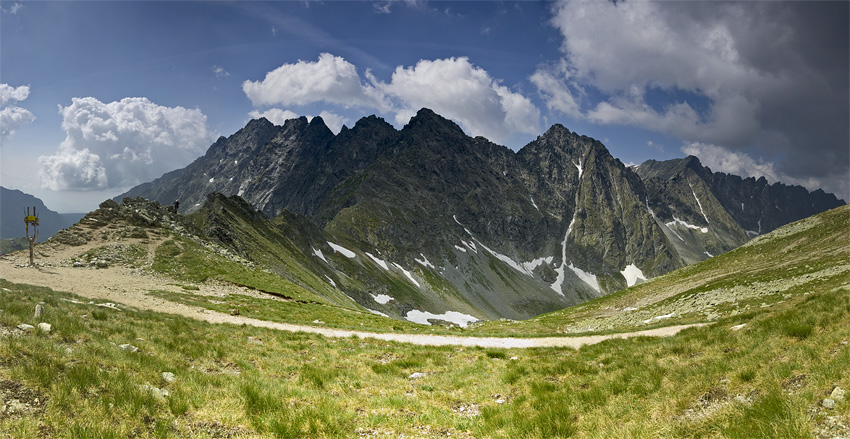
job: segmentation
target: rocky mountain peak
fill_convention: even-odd
[[[402,130],[402,132],[410,132],[437,135],[445,135],[466,136],[462,129],[454,122],[439,115],[427,108],[422,108],[417,113],[408,123]]]

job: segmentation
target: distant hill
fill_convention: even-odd
[[[60,230],[71,226],[84,216],[84,213],[75,213],[61,214],[47,208],[41,199],[18,190],[10,189],[0,186],[0,239],[24,238],[26,234],[23,220],[27,209],[34,206],[39,218],[38,241],[43,242]]]

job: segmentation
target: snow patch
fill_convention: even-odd
[[[491,249],[473,236],[471,232],[467,229],[453,216],[456,222],[463,227],[466,232],[472,237],[473,241],[468,242],[462,241],[462,243],[473,251],[477,252],[477,246],[481,247],[495,257],[521,273],[534,277],[533,270],[538,266],[545,262],[551,263],[553,258],[551,256],[532,260],[533,261],[518,263],[506,255],[497,252]],[[454,247],[461,251],[465,252],[467,251],[463,248],[456,245]]]
[[[706,251],[703,252],[710,258],[714,256],[713,255]]]
[[[414,260],[418,263],[426,267],[429,267],[433,269],[436,269],[434,265],[430,263],[424,255],[425,254],[419,253],[422,258],[422,260],[415,258]]]
[[[542,258],[538,258],[528,262],[524,262],[520,264],[523,269],[527,274],[532,275],[534,270],[539,266],[543,265],[544,263],[551,264],[553,261],[553,256],[549,256]]]
[[[368,252],[364,253],[369,257],[375,262],[379,265],[385,270],[389,271],[389,267],[387,263],[383,260],[375,256]]]
[[[750,237],[758,236],[759,234],[757,231],[747,230],[744,232]]]
[[[209,183],[213,183],[214,182],[214,178],[210,178],[209,181]]]
[[[704,227],[700,227],[695,225],[690,224],[680,219],[673,215],[673,221],[666,223],[667,226],[670,227],[677,224],[681,225],[687,228],[698,230],[703,233],[708,233],[708,229]]]
[[[643,321],[645,324],[669,318],[674,316],[675,312],[672,312],[672,313],[664,315],[654,317]]]
[[[364,308],[368,311],[373,314],[379,315],[385,317],[389,317],[388,315],[378,311],[367,308]]]
[[[583,169],[581,161],[580,161],[577,163],[574,162],[573,164],[577,167],[579,175],[579,178],[581,178],[583,174]]]
[[[456,217],[456,215],[453,215],[453,218],[455,222],[459,225],[464,228],[464,230],[467,234],[471,236],[473,235],[471,231],[464,226]]]
[[[530,197],[531,202],[534,207],[539,211],[540,211],[539,207],[538,207],[533,198],[534,197]]]
[[[428,312],[416,310],[410,310],[405,317],[405,319],[411,322],[427,325],[432,325],[429,321],[431,319],[436,319],[450,322],[462,327],[466,327],[469,323],[478,321],[478,319],[473,316],[453,311],[448,311],[439,315]]]
[[[318,257],[326,263],[328,262],[320,249],[318,250],[314,248],[311,247],[313,251],[314,255]]]
[[[635,264],[629,264],[625,269],[620,272],[625,278],[627,282],[627,286],[630,287],[636,284],[638,279],[646,281],[647,279],[639,268]]]
[[[328,276],[326,274],[325,277],[328,281],[334,288],[338,288],[334,281]]]
[[[355,258],[356,254],[352,251],[345,248],[337,244],[333,243],[329,241],[327,242],[335,252],[339,253],[348,258]]]
[[[704,211],[700,201],[695,193],[695,192],[691,183],[689,181],[689,186],[691,187],[692,191],[692,193],[707,224],[711,224],[707,216]],[[707,232],[702,232],[705,233]]]
[[[550,286],[553,290],[562,296],[564,296],[562,290],[562,286],[565,279],[565,275],[567,255],[566,249],[567,245],[567,241],[573,225],[576,219],[577,209],[576,210],[566,232],[565,236],[562,242],[562,261],[560,267],[555,269],[557,276],[555,282]]]
[[[380,303],[378,304],[384,305],[393,300],[394,300],[394,298],[388,295],[384,294],[380,294],[376,295],[370,294],[375,302]]]
[[[418,281],[415,280],[411,272],[405,269],[397,263],[393,263],[393,265],[403,272],[408,279],[414,284],[418,287],[422,287],[421,286]]]
[[[599,286],[596,276],[579,268],[576,267],[571,263],[568,267],[584,282],[596,291],[601,293],[601,289]]]

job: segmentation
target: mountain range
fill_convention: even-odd
[[[194,163],[134,188],[115,199],[142,197],[168,205],[179,199],[181,213],[202,213],[204,231],[210,238],[246,259],[277,267],[277,274],[293,276],[284,261],[299,260],[297,271],[306,270],[373,312],[411,320],[418,318],[464,322],[475,319],[522,319],[589,300],[730,250],[777,227],[844,204],[832,194],[714,172],[692,157],[628,167],[612,156],[602,143],[557,124],[516,152],[481,137],[469,137],[455,123],[423,108],[400,130],[372,115],[334,135],[320,117],[291,119],[279,127],[262,118],[253,120],[231,137],[221,137]]]
[[[26,215],[26,208],[34,208],[39,217],[38,242],[42,242],[63,228],[69,227],[83,217],[84,213],[71,213],[61,214],[47,208],[42,200],[34,196],[15,189],[10,189],[0,186],[0,240],[25,238],[26,232],[23,219]]]

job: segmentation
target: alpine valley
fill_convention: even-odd
[[[516,152],[485,139],[466,135],[458,125],[424,108],[401,131],[372,115],[334,135],[320,117],[292,119],[279,127],[264,119],[253,120],[232,136],[219,138],[204,155],[188,166],[141,185],[115,199],[143,197],[168,206],[179,200],[181,213],[189,214],[201,234],[248,264],[257,264],[333,302],[352,300],[374,313],[423,323],[445,321],[463,325],[472,320],[523,319],[587,301],[739,247],[753,237],[789,223],[845,204],[832,194],[710,171],[695,157],[627,166],[612,156],[601,142],[556,125]]]

